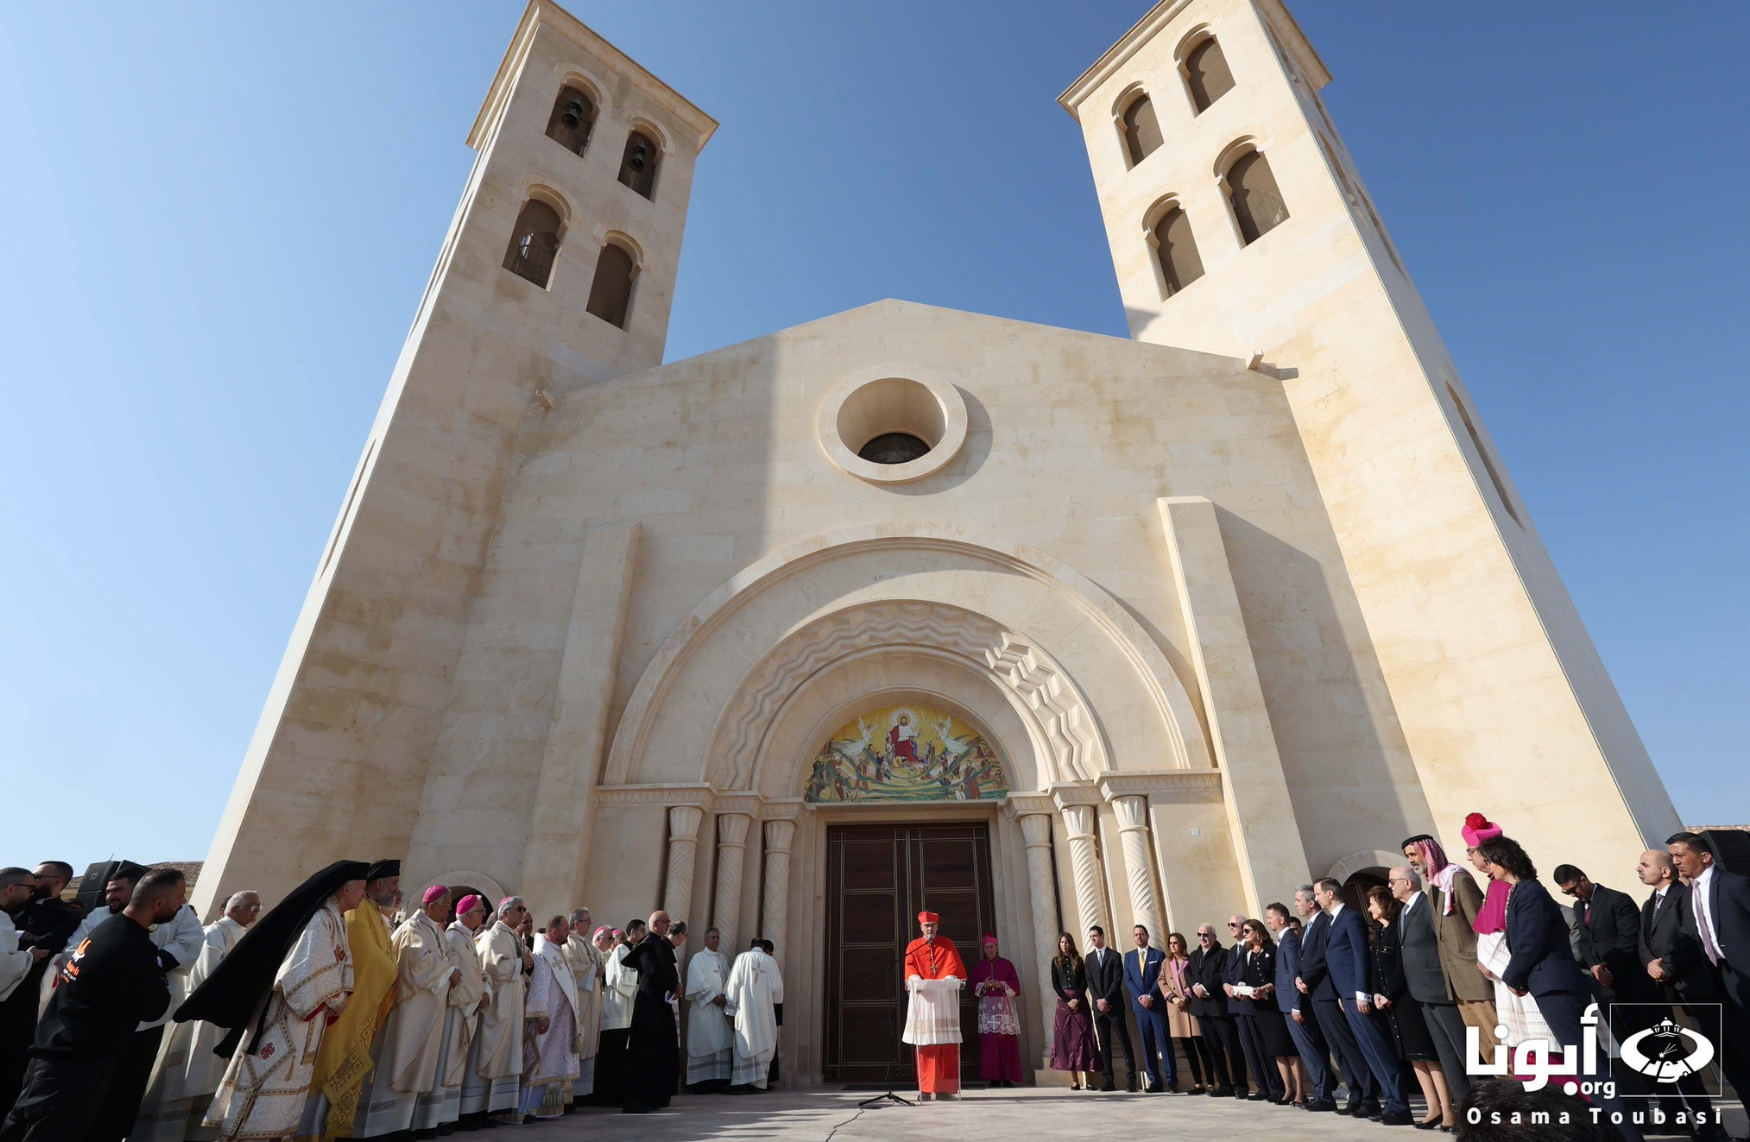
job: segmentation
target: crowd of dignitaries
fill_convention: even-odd
[[[1436,838],[1420,834],[1402,842],[1405,863],[1366,891],[1362,908],[1345,902],[1341,883],[1329,878],[1296,888],[1291,903],[1271,903],[1261,918],[1232,915],[1223,925],[1203,923],[1192,941],[1173,931],[1159,949],[1141,924],[1131,929],[1132,948],[1118,952],[1098,925],[1087,932],[1085,953],[1070,932],[1062,932],[1047,971],[1057,998],[1050,1066],[1070,1073],[1072,1089],[1116,1090],[1115,1052],[1124,1054],[1128,1089],[1238,1098],[1398,1126],[1464,1133],[1478,1109],[1513,1105],[1540,1070],[1559,1092],[1567,1081],[1600,1083],[1581,1094],[1630,1142],[1650,1131],[1720,1142],[1728,1138],[1700,1074],[1658,1091],[1622,1059],[1622,1043],[1638,1032],[1681,1021],[1713,1045],[1723,1077],[1741,1095],[1750,1083],[1750,881],[1717,865],[1708,839],[1687,830],[1641,855],[1635,872],[1648,893],[1642,901],[1593,881],[1574,865],[1558,865],[1551,878],[1575,902],[1570,912],[1557,903],[1523,847],[1480,813],[1462,825],[1468,868],[1449,860]],[[1595,1074],[1549,1066],[1516,1048],[1538,1041],[1577,1047],[1591,1038],[1601,1064]],[[1419,1090],[1427,1114],[1413,1116],[1409,1096]],[[1127,1026],[1126,1010],[1140,1037],[1140,1064]],[[1631,1109],[1620,1097],[1624,1091],[1645,1097]]]
[[[774,1078],[783,986],[769,942],[759,940],[731,963],[709,930],[682,986],[678,965],[686,927],[660,912],[619,929],[592,926],[588,908],[550,917],[539,927],[518,896],[496,902],[434,884],[404,908],[398,861],[340,861],[316,874],[267,911],[254,891],[232,895],[220,919],[203,929],[188,903],[183,873],[120,862],[111,868],[102,903],[89,914],[60,898],[72,874],[62,863],[0,871],[0,1139],[13,1142],[227,1139],[435,1138],[452,1132],[555,1118],[595,1102],[638,1114],[666,1107],[683,1079],[678,1004],[691,1002],[684,1074],[695,1089],[764,1090]]]

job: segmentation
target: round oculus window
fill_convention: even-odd
[[[863,445],[857,454],[861,459],[884,465],[903,464],[922,457],[930,451],[930,445],[915,435],[903,432],[889,432],[878,435]]]
[[[966,405],[956,387],[944,378],[899,374],[871,369],[844,379],[826,396],[817,413],[817,436],[829,460],[843,471],[871,483],[891,485],[912,482],[939,472],[954,459],[966,439],[967,423]]]

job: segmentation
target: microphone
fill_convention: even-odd
[[[933,946],[934,941],[936,937],[933,933],[926,936],[926,942]]]

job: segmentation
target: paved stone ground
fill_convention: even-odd
[[[1188,1139],[1315,1142],[1324,1139],[1375,1139],[1386,1142],[1451,1136],[1356,1122],[1334,1114],[1313,1115],[1291,1109],[1189,1096],[1076,1093],[1060,1088],[1023,1088],[967,1092],[961,1101],[875,1108],[859,1114],[857,1104],[868,1093],[817,1088],[746,1096],[678,1096],[669,1110],[640,1117],[594,1109],[522,1128],[501,1128],[471,1136],[483,1142],[555,1142],[563,1138],[601,1138],[612,1132],[644,1142],[724,1142],[741,1139],[774,1139],[788,1142],[931,1142],[984,1139],[1012,1142],[1025,1139],[1156,1138],[1163,1131]],[[1745,1134],[1745,1114],[1729,1111],[1726,1124],[1736,1138]]]

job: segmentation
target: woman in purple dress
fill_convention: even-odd
[[[1086,976],[1084,963],[1069,932],[1062,932],[1059,937],[1058,954],[1051,962],[1052,986],[1058,997],[1051,1055],[1051,1069],[1071,1072],[1073,1090],[1083,1089],[1082,1077],[1086,1075],[1086,1089],[1094,1090],[1093,1076],[1100,1066],[1096,1049],[1092,1019],[1086,992]]]
[[[982,942],[982,957],[971,969],[970,984],[978,1002],[978,1028],[980,1047],[980,1076],[996,1087],[1014,1087],[1021,1078],[1019,1039],[1020,1026],[1013,1002],[1020,992],[1019,977],[1012,962],[998,955],[998,941],[993,933],[985,933]]]

